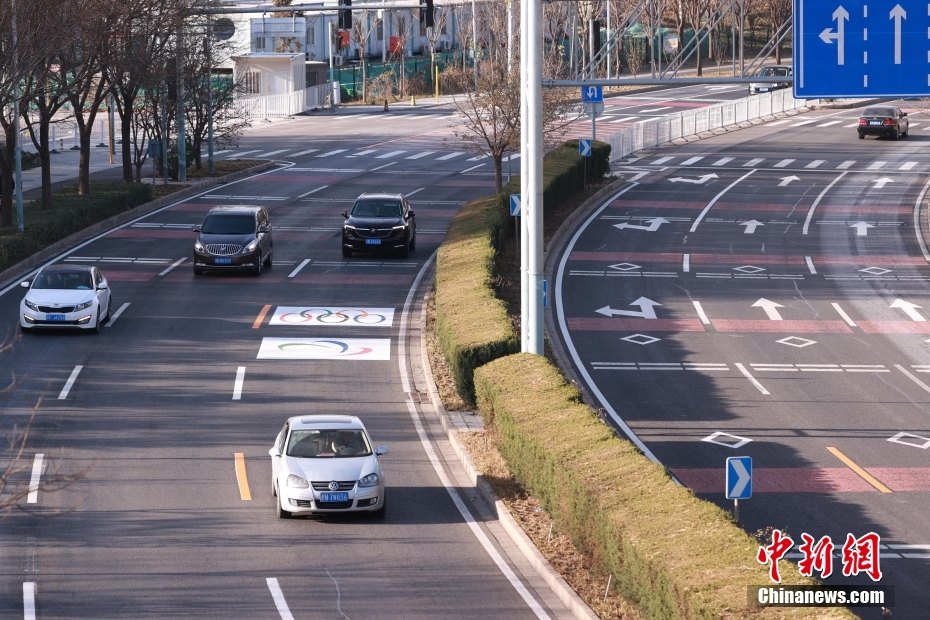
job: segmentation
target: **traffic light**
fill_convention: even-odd
[[[434,9],[433,0],[425,0],[426,5],[426,9],[420,8],[420,24],[428,28],[432,28],[434,25]]]
[[[351,9],[347,8],[339,11],[339,28],[349,30],[352,28],[352,20]],[[343,0],[341,6],[351,7],[351,0]]]

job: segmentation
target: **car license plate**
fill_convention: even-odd
[[[320,496],[320,502],[345,502],[349,500],[349,496],[347,492],[323,492]]]
[[[65,321],[65,314],[47,314],[46,316],[46,320],[49,321]]]
[[[877,120],[873,120],[868,123],[871,125],[877,126],[882,124],[882,121]]]
[[[233,262],[231,258],[214,258],[214,264],[219,265],[229,265]]]
[[[381,240],[379,239],[366,239],[365,241],[366,245],[379,245],[381,244]]]

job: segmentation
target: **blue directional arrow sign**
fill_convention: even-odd
[[[726,499],[747,499],[751,497],[752,493],[752,458],[747,456],[740,457],[728,457],[726,460]]]
[[[582,99],[582,103],[603,103],[603,95],[602,86],[588,85],[581,86]]]
[[[916,97],[930,95],[930,4],[926,2],[902,1],[897,3],[862,0],[794,0],[794,96],[798,98],[887,97]]]
[[[591,140],[585,139],[580,139],[579,142],[579,154],[583,157],[591,157]]]
[[[521,216],[521,194],[510,194],[510,216]]]

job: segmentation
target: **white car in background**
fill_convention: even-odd
[[[341,415],[305,415],[288,418],[269,452],[272,459],[272,492],[276,497],[276,511],[280,519],[302,514],[308,515],[353,512],[371,512],[383,517],[386,507],[384,478],[378,458],[387,453],[389,448],[383,446],[373,447],[365,426],[358,417]]]
[[[54,264],[42,268],[33,279],[21,282],[21,287],[29,289],[20,304],[20,327],[25,332],[38,328],[74,328],[99,332],[101,325],[109,320],[112,302],[109,284],[100,270],[93,266],[62,264]]]
[[[780,77],[789,78],[793,76],[793,67],[782,65],[768,65],[760,68],[755,75],[755,77],[777,78]],[[763,93],[790,87],[792,83],[789,79],[784,81],[751,82],[749,85],[749,95]]]

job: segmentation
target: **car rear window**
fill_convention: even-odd
[[[890,117],[894,116],[893,110],[890,108],[885,108],[874,107],[870,108],[866,108],[861,115],[865,116],[886,117]]]

